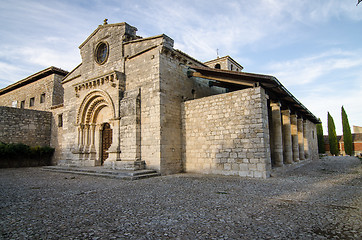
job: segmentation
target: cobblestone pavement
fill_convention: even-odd
[[[349,157],[329,157],[318,161],[302,163],[286,172],[281,170],[268,179],[253,179],[225,176],[182,174],[130,181],[43,171],[39,168],[7,169],[0,169],[0,239],[7,239],[362,239],[362,165],[360,159]]]

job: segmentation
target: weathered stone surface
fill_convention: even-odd
[[[267,114],[267,102],[264,90],[260,88],[247,89],[185,102],[183,105],[183,124],[184,138],[183,146],[185,170],[189,172],[235,175],[255,177],[267,177],[270,173],[270,151],[258,151],[259,155],[256,155],[256,149],[269,149],[269,138]],[[247,96],[254,100],[244,101]]]
[[[298,117],[296,114],[292,114],[291,117],[291,127],[292,141],[293,159],[294,162],[298,162],[300,160],[299,157],[299,150],[298,135],[297,118]]]
[[[51,138],[51,133],[52,113],[48,112],[25,109],[20,109],[9,107],[0,106],[0,142],[11,143],[23,143],[30,146],[50,146]]]
[[[299,152],[299,159],[301,160],[305,160],[304,142],[304,138],[303,134],[304,132],[303,128],[304,124],[303,125],[303,120],[302,118],[298,118],[297,121],[298,136]]]
[[[283,110],[281,111],[282,115],[283,133],[283,160],[285,164],[289,164],[293,163],[293,158],[292,141],[291,128],[290,111],[288,108],[287,110]]]
[[[0,106],[5,106],[19,108],[24,108],[36,110],[46,111],[50,111],[52,106],[58,105],[63,103],[63,98],[64,90],[61,84],[62,79],[68,73],[65,71],[54,67],[50,67],[21,81],[26,82],[30,82],[19,87],[15,88],[10,91],[3,91],[7,88],[1,89],[0,96]],[[34,99],[32,107],[30,104],[30,99]],[[24,105],[22,107],[22,101]]]
[[[271,140],[272,138],[271,151],[272,163],[273,163],[275,167],[279,167],[283,166],[283,137],[282,128],[281,109],[281,105],[279,102],[275,102],[270,104],[271,106]]]

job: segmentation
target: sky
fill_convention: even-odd
[[[203,62],[217,58],[217,51],[221,57],[229,55],[244,67],[243,71],[275,76],[291,93],[317,117],[321,119],[324,129],[324,134],[327,134],[327,111],[334,117],[337,133],[342,135],[341,108],[343,104],[348,116],[350,126],[362,126],[362,3],[356,6],[357,0],[200,0],[43,0],[2,0],[0,6],[0,89],[48,67],[55,66],[70,71],[80,63],[79,45],[107,18],[109,23],[127,22],[138,29],[137,35],[144,37],[166,34],[175,41],[174,47]]]

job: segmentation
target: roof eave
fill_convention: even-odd
[[[32,75],[28,77],[10,85],[2,89],[0,89],[0,95],[2,95],[18,88],[24,86],[28,84],[36,81],[52,74],[56,74],[60,75],[65,76],[69,73],[68,72],[62,69],[52,66],[48,68],[47,68]]]
[[[288,101],[292,104],[294,108],[298,108],[299,112],[303,112],[303,115],[313,122],[316,123],[320,123],[320,121],[300,102],[280,83],[276,77],[268,75],[259,74],[243,72],[239,72],[226,70],[215,69],[207,67],[190,66],[190,68],[196,71],[201,73],[206,74],[206,78],[211,75],[222,76],[228,78],[235,78],[236,81],[238,81],[238,78],[244,80],[239,83],[240,85],[245,84],[245,81],[249,82],[259,83],[268,90],[273,92],[279,96],[283,95],[292,100]],[[278,94],[277,89],[280,89]]]

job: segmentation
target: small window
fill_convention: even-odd
[[[44,103],[45,101],[45,93],[43,93],[42,95],[41,93],[40,99],[40,103]]]
[[[34,106],[35,99],[33,96],[31,99],[30,97],[29,106],[30,107]]]
[[[15,108],[17,107],[17,100],[13,100],[15,101],[12,101],[12,107]]]
[[[192,92],[193,99],[197,98],[196,97],[196,93],[195,89],[192,89],[191,94]]]
[[[215,67],[215,69],[221,69],[221,65],[220,64],[216,64]]]
[[[60,114],[58,116],[58,127],[62,127],[63,125],[63,116],[64,115]]]
[[[234,66],[232,65],[231,64],[230,70],[233,71]]]
[[[22,102],[21,100],[20,107],[20,108],[24,108],[25,106],[25,100],[23,100]]]

